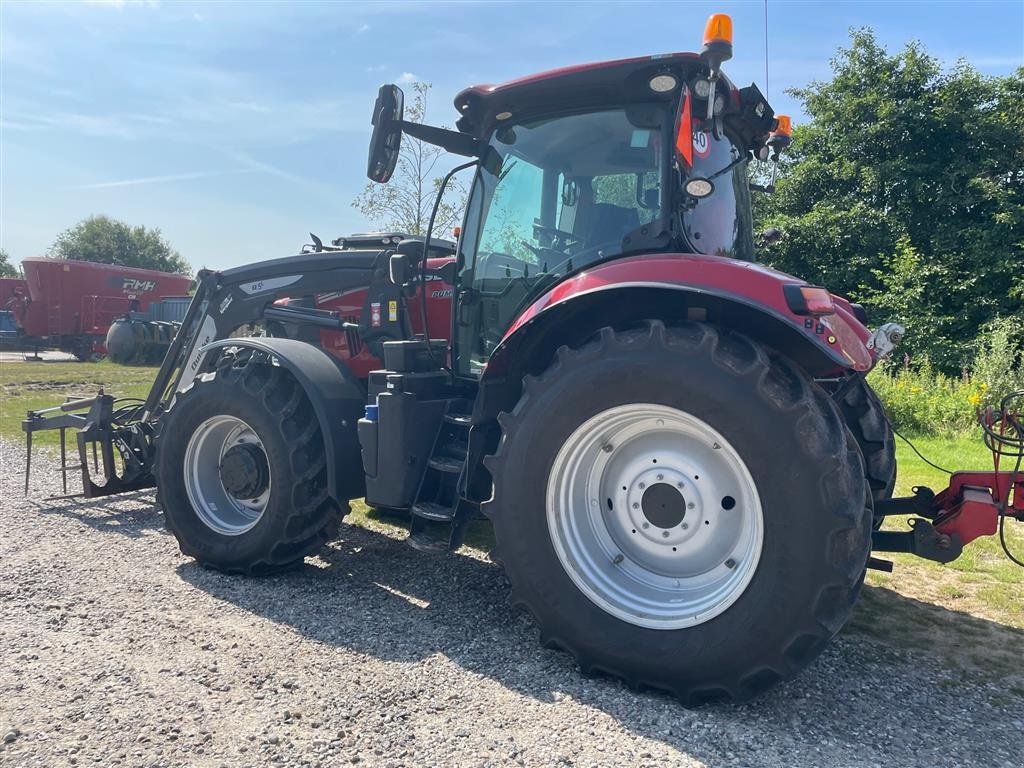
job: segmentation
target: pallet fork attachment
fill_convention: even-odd
[[[153,487],[155,481],[148,467],[148,454],[151,450],[151,430],[144,424],[130,420],[140,406],[136,404],[115,409],[117,399],[101,390],[93,397],[70,399],[61,405],[37,411],[29,411],[22,423],[26,438],[26,470],[24,492],[28,494],[30,482],[34,432],[59,429],[62,487],[65,498],[94,498]],[[68,465],[66,435],[68,429],[76,429],[78,464]],[[76,471],[81,473],[83,492],[69,496],[67,492],[67,474]],[[104,482],[97,483],[101,460]],[[91,473],[89,458],[90,448],[92,463]]]

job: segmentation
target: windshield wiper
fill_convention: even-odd
[[[517,164],[517,160],[513,159],[508,165],[507,167],[503,168],[498,177],[497,184],[501,182],[515,166]]]

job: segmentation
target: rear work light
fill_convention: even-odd
[[[835,307],[831,295],[826,288],[804,285],[788,284],[783,287],[784,293],[788,306],[795,314],[802,315],[821,316],[835,314]]]

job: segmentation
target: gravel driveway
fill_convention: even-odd
[[[349,764],[431,766],[494,765],[721,766],[1014,766],[1024,765],[1024,698],[996,680],[980,680],[855,636],[842,636],[805,674],[747,705],[685,709],[662,695],[632,692],[614,681],[582,678],[566,655],[540,648],[531,625],[508,608],[501,571],[479,554],[430,558],[381,533],[345,525],[330,549],[296,573],[262,580],[227,577],[201,569],[180,554],[148,492],[92,503],[41,501],[61,489],[51,458],[38,456],[33,499],[21,498],[22,448],[5,441],[0,512],[0,766],[331,766]]]

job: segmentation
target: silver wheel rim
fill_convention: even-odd
[[[561,564],[576,586],[593,602],[608,613],[631,624],[654,629],[678,629],[704,623],[728,609],[748,587],[759,562],[763,540],[763,515],[759,496],[751,474],[735,449],[709,424],[683,411],[657,404],[630,404],[605,410],[580,425],[565,442],[553,462],[547,485],[546,513],[550,537]]]
[[[255,444],[266,455],[265,449],[257,434],[246,422],[233,416],[219,415],[205,420],[193,433],[186,448],[184,467],[184,478],[187,495],[197,515],[207,527],[223,535],[236,536],[252,529],[262,517],[267,507],[271,490],[271,482],[268,476],[266,489],[256,497],[244,500],[236,498],[225,488],[221,478],[220,466],[227,451],[240,444]]]

